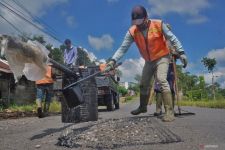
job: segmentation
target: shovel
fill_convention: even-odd
[[[85,81],[96,76],[101,73],[103,72],[101,71],[97,71],[97,72],[79,80],[78,81],[71,84],[63,88],[62,91],[68,105],[68,107],[72,108],[84,103],[85,101],[83,94],[82,89],[80,86],[80,83]],[[123,63],[119,63],[117,64],[112,69],[112,70],[121,65]]]

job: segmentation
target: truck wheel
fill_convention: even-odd
[[[120,108],[119,97],[117,94],[116,98],[115,109],[119,109]]]
[[[111,93],[109,96],[108,94],[107,101],[107,110],[109,111],[113,111],[114,109],[114,101],[113,96]]]

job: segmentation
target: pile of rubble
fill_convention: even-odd
[[[111,149],[121,147],[123,146],[142,145],[164,143],[180,142],[181,140],[180,138],[169,130],[164,127],[159,123],[158,123],[156,119],[149,117],[136,117],[132,118],[114,119],[103,121],[98,122],[94,125],[89,126],[82,128],[76,129],[72,132],[66,135],[59,138],[58,145],[62,146],[71,147],[83,147],[103,149]]]

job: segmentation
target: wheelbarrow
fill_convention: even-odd
[[[66,74],[74,77],[77,81],[70,84],[66,86],[62,89],[62,92],[65,98],[67,104],[69,108],[73,108],[80,105],[84,103],[85,101],[83,94],[82,88],[80,84],[80,83],[92,78],[96,76],[101,73],[102,73],[102,71],[98,69],[99,70],[94,73],[81,79],[78,78],[80,78],[78,74],[70,69],[64,65],[60,64],[57,62],[51,59],[50,58],[50,62],[54,65],[53,66]],[[113,69],[112,67],[112,70],[121,65],[123,63],[117,63]]]

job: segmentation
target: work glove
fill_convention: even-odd
[[[116,63],[116,61],[114,59],[110,59],[108,63],[107,62],[106,67],[104,71],[104,72],[108,72],[113,69]]]
[[[187,58],[185,54],[181,54],[180,56],[180,60],[183,65],[183,68],[186,68],[187,64],[188,63]]]

